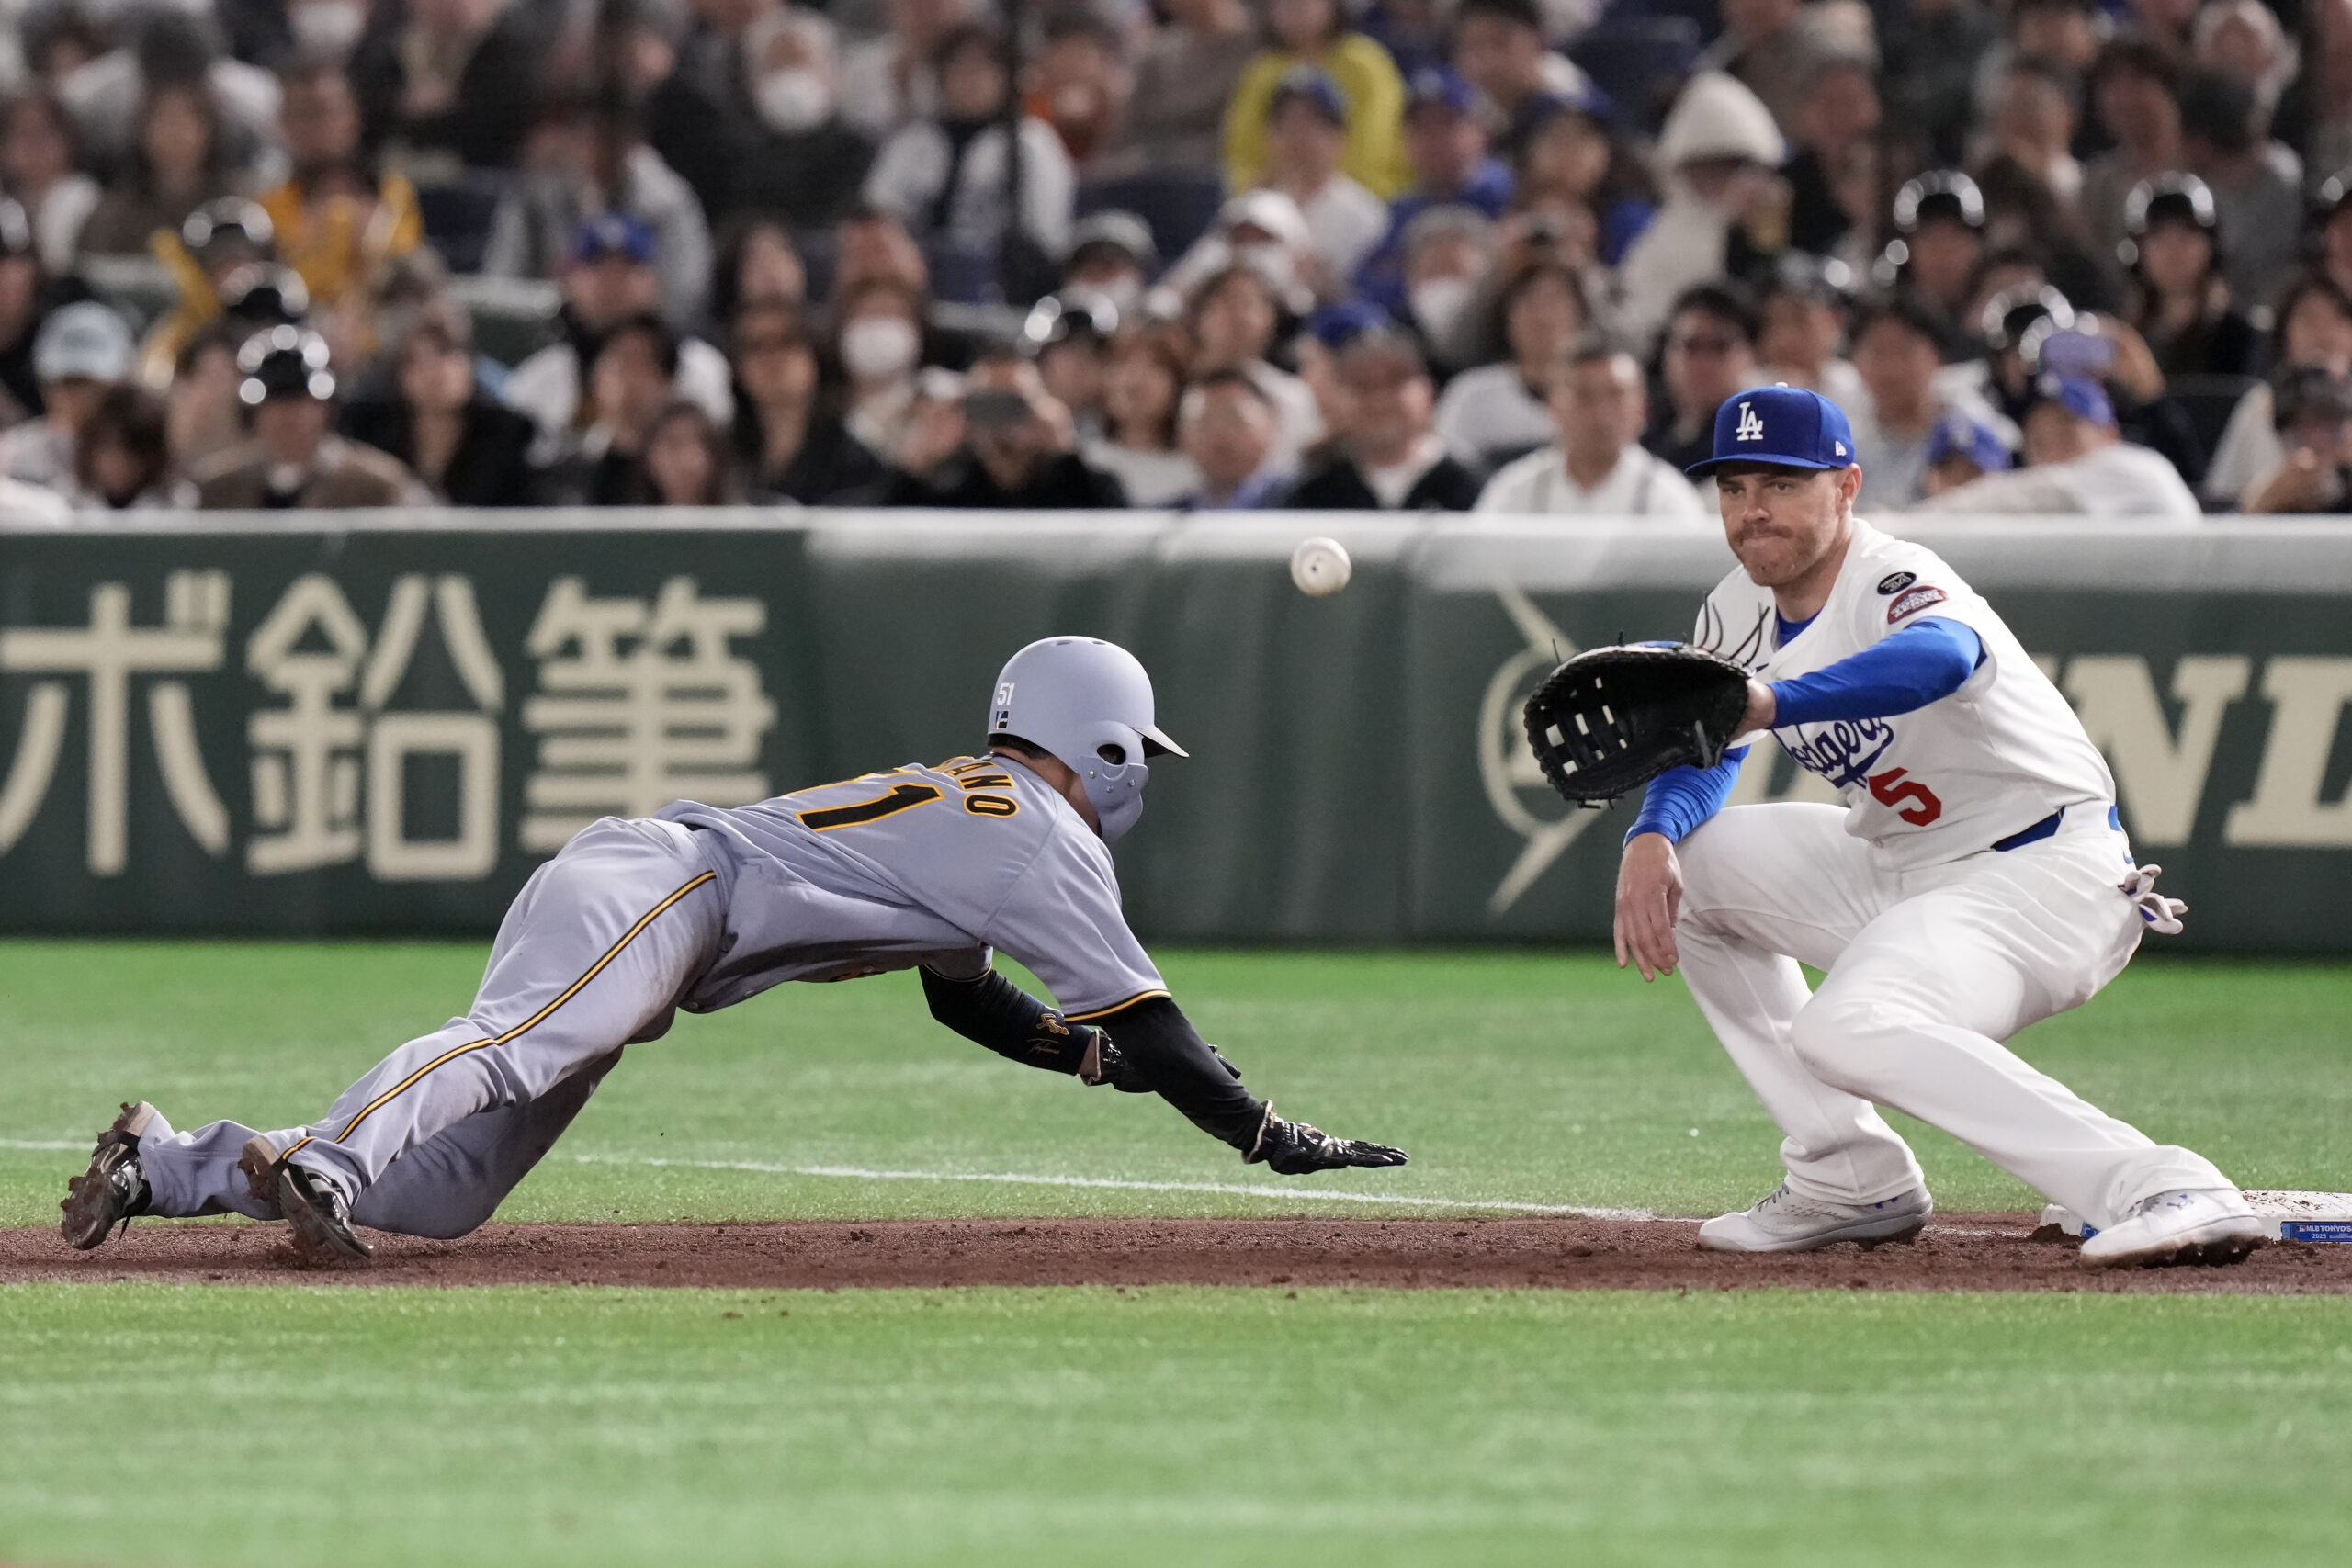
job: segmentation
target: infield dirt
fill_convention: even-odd
[[[1772,1256],[1729,1256],[1698,1251],[1695,1222],[1558,1218],[1489,1220],[968,1219],[923,1221],[492,1224],[458,1241],[432,1241],[368,1233],[378,1251],[369,1264],[303,1267],[277,1224],[135,1223],[127,1235],[87,1255],[69,1251],[53,1229],[0,1229],[0,1281],[403,1285],[558,1284],[804,1289],[1069,1285],[1350,1286],[1380,1288],[1750,1289],[2352,1294],[2352,1246],[2272,1244],[2234,1267],[2091,1271],[2079,1264],[2074,1241],[2035,1230],[2029,1215],[1940,1214],[1914,1244]]]

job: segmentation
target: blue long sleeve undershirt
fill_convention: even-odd
[[[1776,705],[1775,727],[1849,719],[1887,717],[1914,711],[1957,691],[1987,657],[1981,638],[1973,629],[1954,620],[1932,616],[1907,626],[1863,651],[1810,674],[1770,683]],[[1731,793],[1749,748],[1730,749],[1714,768],[1676,767],[1654,779],[1627,838],[1656,831],[1678,842],[1720,810]],[[1804,628],[1781,625],[1782,644]]]

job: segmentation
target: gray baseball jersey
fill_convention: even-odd
[[[681,801],[660,815],[695,830],[720,880],[726,923],[719,957],[679,1002],[690,1011],[713,1011],[786,981],[842,979],[923,964],[952,976],[977,976],[998,948],[1025,964],[1048,986],[1068,1019],[1084,1020],[1166,991],[1160,976],[1125,922],[1109,849],[1064,798],[1017,761],[993,756],[905,766],[728,810]]]

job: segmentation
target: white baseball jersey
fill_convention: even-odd
[[[1785,647],[1780,646],[1774,595],[1737,569],[1713,591],[1702,610],[1692,642],[1739,662],[1767,682],[1809,674],[1852,656],[1921,618],[1943,618],[1967,625],[1981,637],[1987,657],[1958,691],[1906,715],[1782,727],[1772,733],[1796,762],[1830,782],[1847,806],[1846,831],[1878,847],[1897,869],[1919,868],[1973,854],[2071,805],[2114,801],[2112,775],[2065,700],[1986,602],[1928,548],[1886,536],[1858,517],[1843,565],[1824,607]]]
[[[695,1012],[726,1007],[784,981],[843,979],[924,964],[950,976],[977,976],[998,947],[1035,971],[1069,1017],[1081,1019],[1165,991],[1161,977],[1125,920],[1109,849],[1060,795],[1018,762],[992,755],[874,773],[728,810],[681,801],[659,814],[695,830],[720,881],[726,913],[720,956],[680,1004]]]

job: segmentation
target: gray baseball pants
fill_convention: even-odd
[[[355,1221],[374,1229],[434,1237],[461,1236],[481,1224],[561,1135],[628,1044],[657,1039],[670,1028],[676,1000],[718,955],[724,915],[715,874],[691,830],[665,821],[606,818],[590,825],[533,874],[504,917],[473,1007],[440,1030],[402,1045],[344,1092],[317,1123],[263,1134],[277,1151],[332,1181],[351,1199]],[[180,1134],[158,1116],[140,1141],[153,1215],[173,1217],[234,1212],[265,1221],[280,1218],[275,1201],[254,1197],[238,1161],[254,1129],[224,1121]]]

